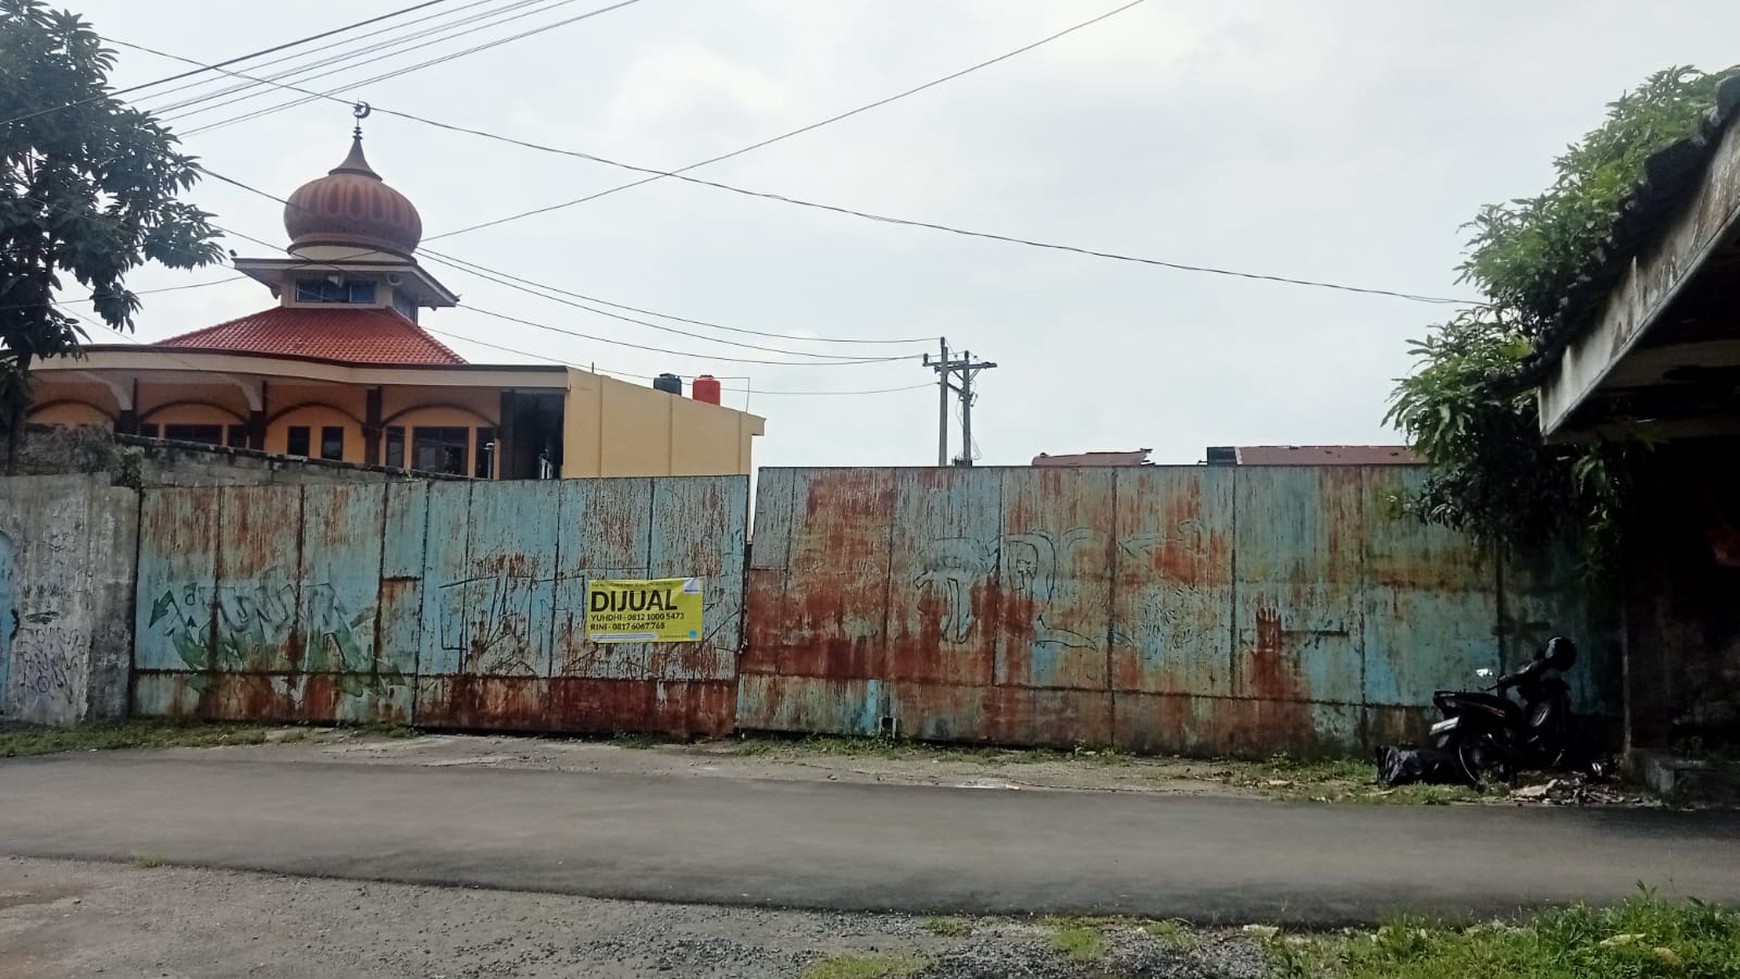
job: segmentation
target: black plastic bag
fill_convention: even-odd
[[[1469,781],[1455,754],[1433,749],[1395,746],[1384,746],[1377,751],[1378,782],[1387,787],[1415,784],[1465,785]]]

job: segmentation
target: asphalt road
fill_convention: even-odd
[[[1084,792],[1024,791],[265,761],[127,752],[0,761],[0,855],[106,860],[160,859],[169,863],[343,878],[479,886],[610,898],[921,913],[1117,913],[1207,921],[1336,924],[1373,920],[1398,910],[1494,914],[1531,904],[1623,900],[1642,882],[1668,893],[1740,904],[1740,814],[1650,810],[1339,806]]]

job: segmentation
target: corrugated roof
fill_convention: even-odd
[[[1113,466],[1136,466],[1147,465],[1151,448],[1127,451],[1096,451],[1076,454],[1054,455],[1042,453],[1031,461],[1033,466],[1068,467]]]
[[[1291,465],[1416,465],[1421,461],[1407,446],[1378,445],[1272,445],[1268,446],[1241,446],[1236,449],[1237,464],[1260,466]]]
[[[158,342],[153,346],[313,357],[352,363],[393,364],[465,364],[464,359],[398,313],[380,308],[335,308],[276,307]]]
[[[1644,175],[1620,205],[1610,232],[1585,261],[1582,272],[1567,291],[1556,315],[1536,343],[1537,353],[1524,372],[1530,383],[1539,381],[1559,359],[1570,342],[1598,316],[1608,296],[1635,259],[1658,240],[1665,229],[1697,191],[1715,151],[1730,126],[1740,117],[1740,75],[1727,79],[1718,87],[1716,105],[1706,114],[1698,132],[1680,140],[1651,156],[1644,164]]]

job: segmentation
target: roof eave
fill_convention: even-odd
[[[1717,106],[1701,135],[1664,150],[1645,165],[1648,175],[1626,203],[1614,229],[1579,282],[1562,303],[1560,315],[1530,373],[1539,384],[1540,430],[1548,438],[1564,435],[1574,416],[1628,354],[1635,350],[1687,286],[1700,275],[1712,253],[1740,236],[1740,121],[1740,75],[1721,86]],[[1695,162],[1686,155],[1696,150]]]
[[[327,269],[406,276],[416,287],[418,305],[427,308],[449,308],[459,305],[460,297],[412,259],[392,261],[378,260],[347,262],[299,258],[256,258],[236,257],[232,262],[234,268],[277,292],[281,289],[287,272],[308,269]]]

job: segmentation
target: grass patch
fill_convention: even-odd
[[[736,754],[743,756],[789,756],[809,754],[844,757],[916,758],[933,751],[917,742],[891,737],[883,737],[824,735],[808,735],[799,737],[756,736],[743,738],[738,744]]]
[[[1150,922],[1142,926],[1142,930],[1169,948],[1178,951],[1190,951],[1196,949],[1199,944],[1197,936],[1186,923],[1176,919]]]
[[[1217,762],[1208,777],[1273,798],[1297,801],[1347,802],[1373,804],[1444,805],[1477,800],[1481,797],[1478,791],[1461,786],[1433,785],[1411,785],[1387,789],[1377,784],[1376,764],[1361,759],[1347,758],[1308,761],[1280,753],[1260,762],[1226,760]]]
[[[803,971],[801,979],[907,979],[921,971],[930,963],[924,958],[910,955],[844,954],[828,957],[814,962]]]
[[[266,742],[266,728],[257,725],[189,723],[138,720],[106,725],[85,725],[64,729],[29,728],[0,731],[0,757],[22,757],[64,752],[144,748],[197,747],[245,744],[260,744]]]
[[[1101,922],[1094,919],[1078,918],[1056,918],[1046,920],[1052,930],[1047,943],[1052,950],[1077,963],[1094,963],[1103,960],[1109,951],[1108,942],[1101,930]]]
[[[385,738],[399,739],[409,739],[418,737],[422,734],[417,728],[402,724],[390,724],[388,725],[381,725],[370,728],[370,732]]]
[[[744,757],[814,755],[845,757],[867,757],[973,763],[990,765],[1043,763],[1076,761],[1107,766],[1132,764],[1134,756],[1110,747],[1081,745],[1067,751],[1045,748],[1014,749],[990,746],[956,745],[938,745],[896,736],[863,736],[813,735],[786,737],[774,735],[741,737],[735,753]]]
[[[964,937],[972,934],[973,930],[971,923],[964,919],[956,917],[930,917],[923,922],[922,927],[929,933],[944,937]]]
[[[145,869],[150,869],[160,867],[164,865],[165,861],[160,855],[146,853],[135,855],[131,862],[134,867]]]
[[[1740,979],[1740,912],[1696,901],[1668,902],[1646,893],[1620,906],[1607,908],[1580,906],[1547,912],[1531,920],[1464,926],[1422,919],[1399,919],[1374,932],[1345,937],[1283,937],[1267,944],[1272,962],[1281,976],[1335,979],[1450,979],[1454,977],[1514,977],[1518,979],[1556,979],[1574,977],[1706,977],[1710,979]]]
[[[655,748],[668,743],[668,739],[655,734],[631,732],[618,732],[609,739],[608,744],[624,749],[643,750]]]
[[[1213,760],[1140,756],[1106,746],[1080,745],[1068,750],[1039,747],[1024,749],[966,745],[937,745],[896,737],[863,737],[824,735],[797,736],[757,735],[740,739],[734,753],[741,757],[800,758],[861,758],[970,764],[992,767],[1057,763],[1084,767],[1129,768],[1155,779],[1218,782],[1265,797],[1282,800],[1372,804],[1445,805],[1480,800],[1480,792],[1460,786],[1417,785],[1386,789],[1377,784],[1375,763],[1357,758],[1306,760],[1282,753],[1261,761],[1223,759]]]

